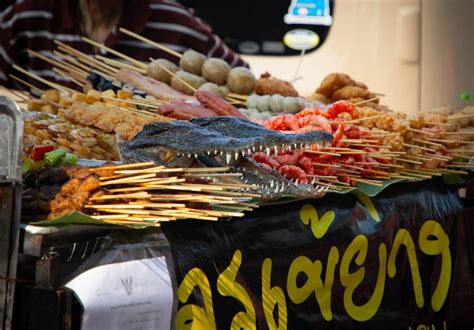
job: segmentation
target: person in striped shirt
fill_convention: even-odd
[[[60,41],[78,50],[88,54],[101,54],[113,58],[81,40],[81,36],[85,36],[138,60],[145,62],[150,58],[164,58],[176,62],[177,58],[151,46],[128,36],[118,31],[119,26],[125,28],[179,52],[183,52],[190,48],[206,55],[223,59],[233,66],[247,65],[236,53],[227,47],[219,37],[213,33],[211,27],[196,16],[193,10],[185,7],[173,0],[18,0],[0,13],[0,85],[12,88],[22,89],[26,88],[9,78],[10,73],[19,76],[37,86],[42,86],[38,82],[22,75],[11,66],[16,64],[48,80],[68,86],[75,87],[70,81],[52,71],[51,65],[28,54],[27,49],[36,51],[48,57],[55,57],[53,52],[56,48],[55,40]]]

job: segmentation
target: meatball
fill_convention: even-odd
[[[188,49],[190,50],[185,51],[182,56],[179,62],[180,67],[184,70],[190,73],[198,75],[201,75],[203,65],[206,59],[206,56],[202,54],[191,49]]]
[[[301,109],[302,111],[298,98],[292,97],[285,97],[282,103],[282,109],[284,113],[291,113],[293,114],[299,112]]]
[[[160,81],[170,84],[171,79],[172,75],[162,68],[163,67],[174,73],[178,71],[179,67],[175,64],[165,59],[158,59],[151,62],[148,66],[146,72],[148,76]]]
[[[217,58],[208,58],[204,63],[202,67],[202,76],[208,80],[219,85],[226,84],[229,73],[231,69],[229,64],[225,61],[221,59]]]
[[[260,97],[257,95],[252,95],[247,98],[247,107],[250,109],[257,109],[258,103]]]
[[[282,106],[283,100],[284,102],[284,98],[282,95],[278,94],[275,94],[270,97],[269,105],[272,112],[278,113],[283,111]]]
[[[257,109],[262,112],[266,112],[270,111],[270,104],[269,106],[270,99],[270,95],[263,95],[262,97],[261,95],[257,103]]]
[[[255,88],[256,82],[255,77],[250,70],[244,67],[234,67],[230,72],[228,78],[227,84],[231,91],[238,94],[242,94],[247,95],[253,92]]]
[[[196,89],[197,89],[207,81],[204,78],[184,71],[178,71],[171,79],[171,87],[186,94],[191,95],[195,94],[193,90],[181,81],[184,81]]]
[[[229,93],[228,88],[225,86],[218,86],[217,84],[210,82],[206,82],[197,89],[199,90],[203,90],[211,92],[223,98]]]

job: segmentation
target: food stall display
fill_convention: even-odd
[[[28,53],[51,64],[55,72],[73,81],[77,90],[50,82],[23,68],[13,67],[42,84],[33,85],[16,76],[11,77],[38,92],[39,97],[17,93],[24,103],[23,175],[22,218],[30,229],[43,226],[57,228],[66,225],[103,225],[117,230],[134,229],[163,230],[166,236],[167,261],[177,273],[170,272],[179,296],[174,319],[177,328],[187,328],[190,323],[208,329],[250,324],[249,328],[291,328],[290,323],[306,327],[339,319],[344,326],[353,321],[370,322],[381,306],[387,271],[391,279],[395,278],[394,262],[401,244],[406,247],[413,278],[416,304],[410,301],[410,311],[423,308],[418,287],[414,236],[423,265],[429,264],[428,256],[441,256],[442,267],[447,267],[450,240],[456,235],[449,229],[461,208],[458,196],[440,180],[450,178],[459,184],[470,181],[474,148],[474,109],[471,105],[456,113],[444,108],[412,115],[394,111],[381,104],[384,97],[344,73],[333,73],[327,76],[309,97],[300,96],[291,83],[265,73],[258,79],[245,67],[231,67],[221,59],[209,58],[191,49],[181,54],[121,28],[123,33],[155,47],[164,48],[179,59],[179,66],[165,59],[151,59],[147,65],[86,38],[86,42],[118,57],[124,62],[98,55],[91,57],[58,41],[57,60],[32,51]],[[379,272],[370,273],[368,277],[375,287],[374,299],[360,294],[372,307],[353,306],[354,289],[364,278],[348,270],[352,261],[362,268],[368,251]],[[435,289],[430,307],[438,313],[448,294],[449,279],[424,266],[423,276],[444,285]],[[333,247],[317,250],[328,253],[326,279],[322,281],[322,257],[315,252],[306,253],[308,246],[320,246],[327,235]],[[444,202],[438,205],[430,204],[430,218],[418,225],[412,216],[423,217],[423,202],[432,192]],[[305,254],[285,261],[268,248],[279,241],[286,250]],[[319,319],[310,316],[309,304],[297,309],[313,292],[320,307]],[[79,274],[113,263],[91,257]],[[331,312],[331,289],[333,282],[344,304]],[[232,311],[240,308],[221,297],[236,298],[246,310],[233,316]],[[221,318],[211,296],[230,308]],[[279,284],[271,284],[272,258],[280,261],[275,275]],[[299,283],[295,278],[302,272],[318,284]],[[389,200],[412,213],[403,216],[389,206]],[[375,235],[379,247],[368,249],[368,238]],[[251,231],[257,232],[262,245],[252,242]],[[407,326],[416,326],[421,318],[404,320]],[[129,279],[120,279],[126,291],[131,291]],[[239,268],[250,283],[239,283]],[[341,274],[340,282],[334,282],[336,264]],[[395,221],[409,229],[392,230]],[[397,291],[397,282],[385,286],[392,292]],[[240,267],[254,252],[256,259]],[[425,186],[427,180],[434,180],[436,188]],[[287,274],[286,290],[280,289]],[[432,315],[430,311],[423,310],[422,317]],[[131,261],[128,253],[120,262]],[[259,280],[252,273],[258,266]],[[91,310],[83,304],[85,316]],[[200,252],[208,256],[198,261]],[[401,317],[396,311],[391,318]]]

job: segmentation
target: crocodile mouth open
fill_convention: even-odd
[[[256,152],[265,152],[267,156],[281,152],[291,152],[307,148],[311,145],[316,144],[323,146],[330,145],[332,141],[332,134],[321,131],[313,131],[300,134],[287,134],[269,130],[257,124],[235,117],[200,117],[189,121],[155,122],[146,125],[140,133],[132,140],[121,144],[122,156],[127,162],[152,160],[158,163],[174,166],[197,166],[213,167],[230,166],[234,172],[242,173],[242,182],[260,186],[264,194],[273,196],[287,194],[293,194],[306,196],[310,193],[316,194],[321,192],[324,188],[310,184],[300,184],[296,181],[289,180],[275,170],[271,170],[263,167],[251,157]]]

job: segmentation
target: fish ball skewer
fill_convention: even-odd
[[[255,77],[250,70],[244,67],[234,67],[229,73],[227,84],[231,91],[238,94],[248,95],[254,91],[256,83]]]
[[[228,76],[231,69],[230,65],[225,61],[221,59],[217,58],[208,58],[204,63],[202,67],[202,74],[204,78],[210,81],[219,85],[224,85],[227,81]]]
[[[202,69],[203,65],[206,60],[206,56],[202,54],[191,49],[187,49],[189,50],[185,51],[180,59],[179,64],[182,69],[190,73],[197,75],[201,75],[202,73]]]
[[[175,76],[171,77],[171,87],[179,91],[189,95],[194,95],[194,90],[193,90],[181,81],[182,80],[184,81],[196,89],[197,89],[207,81],[204,78],[184,71],[179,71],[175,73]]]
[[[172,62],[165,59],[158,59],[153,61],[148,65],[146,73],[150,77],[163,82],[170,84],[171,80],[172,74],[162,68],[164,67],[174,73],[179,71],[179,67]]]

